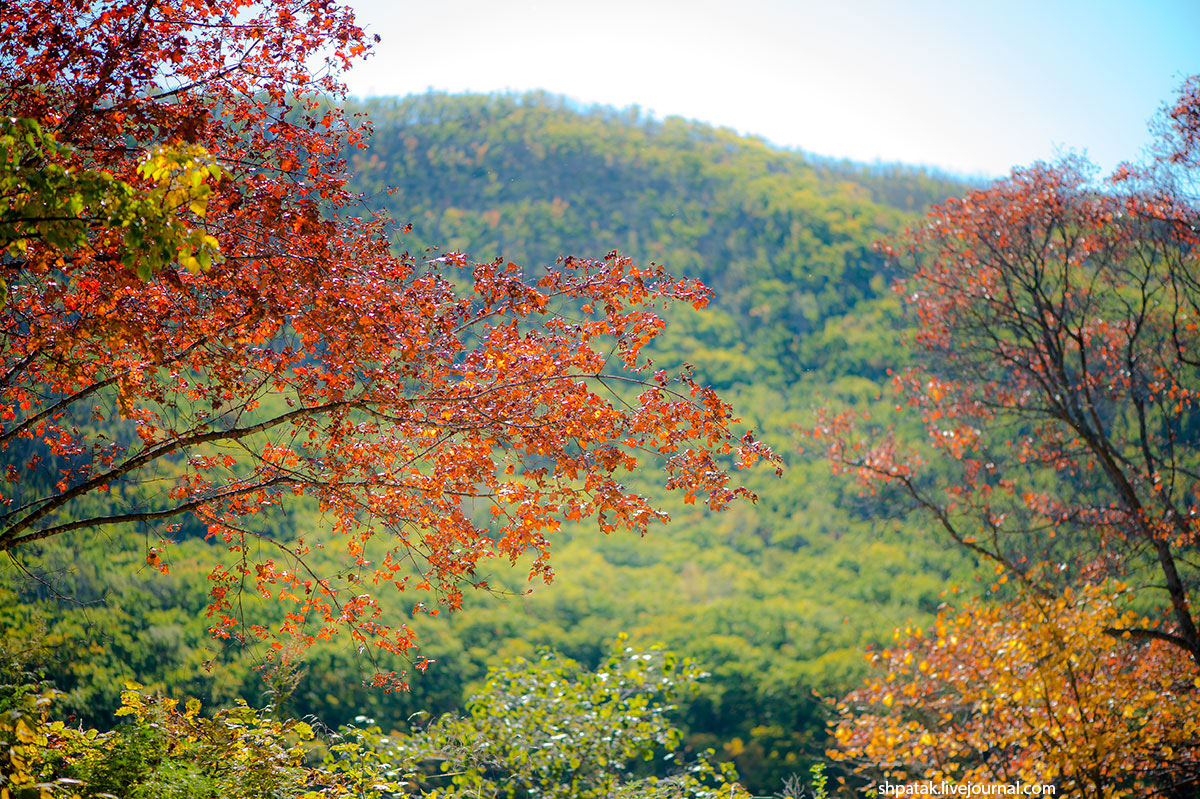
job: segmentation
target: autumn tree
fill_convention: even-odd
[[[917,365],[893,376],[897,408],[918,417],[926,438],[915,441],[893,430],[874,429],[862,414],[825,412],[812,434],[823,443],[836,468],[852,473],[884,502],[921,510],[951,540],[995,565],[1000,582],[1015,586],[1015,604],[999,617],[986,607],[964,610],[956,639],[945,645],[961,665],[938,671],[940,684],[924,673],[895,671],[867,691],[878,701],[909,695],[914,701],[883,715],[916,737],[882,732],[884,723],[868,715],[840,727],[843,741],[880,762],[907,763],[910,777],[948,772],[916,751],[957,759],[961,774],[996,757],[1037,764],[1058,776],[1068,773],[1047,760],[1016,758],[1027,750],[1012,735],[1045,752],[1064,713],[1121,752],[1119,761],[1094,750],[1095,776],[1069,782],[1080,795],[1106,796],[1176,784],[1177,771],[1136,784],[1111,778],[1119,770],[1150,776],[1149,764],[1178,750],[1152,731],[1147,712],[1178,721],[1193,711],[1200,664],[1200,635],[1193,603],[1197,586],[1200,372],[1200,289],[1194,188],[1200,96],[1193,78],[1165,117],[1160,153],[1147,168],[1122,167],[1108,184],[1097,184],[1079,159],[1015,170],[1009,178],[939,206],[886,250],[906,271],[898,287],[914,317]],[[1046,645],[1057,660],[1033,659],[1014,680],[1026,686],[997,700],[968,691],[967,674],[984,683],[1006,667],[988,663]],[[1110,613],[1079,608],[1069,592],[1097,590],[1112,579],[1138,588],[1119,592]],[[1092,696],[1064,692],[1077,656],[1093,662]],[[1106,637],[1081,646],[1062,625],[1073,619]],[[1175,687],[1144,707],[1120,698],[1134,690],[1159,691],[1164,683]],[[921,660],[930,643],[919,635],[907,641],[898,657]],[[949,728],[977,724],[972,754],[954,741],[968,740]],[[1086,704],[1134,708],[1131,715],[1096,715]],[[1196,780],[1194,751],[1179,771]],[[1125,726],[1151,740],[1125,744]],[[1018,693],[1041,709],[1029,714]]]
[[[562,522],[594,517],[605,532],[625,528],[640,532],[666,515],[619,481],[643,457],[658,462],[670,487],[719,509],[744,491],[730,485],[726,469],[770,454],[749,434],[737,436],[729,406],[688,374],[653,373],[641,349],[663,329],[654,305],[677,300],[704,307],[708,289],[611,253],[602,260],[566,259],[548,269],[526,270],[504,262],[473,263],[457,252],[426,260],[389,250],[390,221],[369,211],[346,187],[344,149],[363,145],[369,126],[338,111],[339,73],[375,46],[347,9],[328,1],[148,0],[89,3],[22,0],[7,6],[0,45],[2,112],[29,135],[6,151],[3,278],[9,295],[0,313],[0,438],[7,481],[0,518],[0,548],[17,563],[43,540],[134,524],[151,533],[146,562],[167,571],[170,542],[191,519],[216,545],[211,608],[214,634],[235,639],[293,637],[303,644],[342,628],[363,645],[405,654],[415,645],[408,627],[383,619],[371,586],[434,593],[445,607],[456,608],[482,559],[533,555],[530,575],[550,579],[549,538]],[[303,496],[315,501],[343,550],[342,582],[315,571],[307,555],[318,540],[280,540],[258,521]],[[243,592],[275,597],[289,605],[280,625],[252,624],[240,611]],[[111,197],[125,197],[131,211],[113,214]]]
[[[1200,696],[1191,662],[1182,651],[1161,640],[1116,647],[1104,630],[1143,623],[1133,611],[1119,609],[1128,586],[1090,586],[1049,599],[1031,593],[1007,603],[972,602],[959,612],[943,611],[928,628],[910,627],[897,632],[897,646],[871,654],[876,673],[869,682],[839,702],[834,758],[865,767],[878,778],[901,783],[921,779],[935,782],[1055,784],[1060,795],[1098,798],[1146,794],[1192,795],[1200,775]]]

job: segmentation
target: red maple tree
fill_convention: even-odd
[[[549,579],[548,537],[564,521],[595,517],[606,532],[623,527],[639,532],[666,516],[618,479],[644,456],[660,460],[670,486],[719,508],[745,491],[730,485],[726,468],[771,455],[752,435],[735,436],[731,408],[689,375],[652,374],[641,350],[663,329],[654,305],[678,299],[703,308],[708,289],[611,253],[600,261],[569,259],[537,272],[501,262],[473,263],[457,252],[424,261],[389,251],[389,220],[367,211],[347,186],[343,150],[365,143],[367,123],[340,113],[338,74],[374,46],[347,9],[329,0],[108,0],[101,2],[17,0],[7,6],[0,39],[2,112],[46,136],[6,162],[13,201],[4,212],[6,302],[0,312],[0,438],[8,481],[0,517],[0,549],[15,556],[40,539],[131,522],[146,525],[166,544],[187,515],[201,518],[210,537],[233,553],[212,570],[214,632],[220,636],[312,639],[342,628],[361,641],[403,654],[415,645],[409,628],[383,620],[374,598],[357,584],[336,585],[306,569],[305,544],[275,540],[256,529],[255,516],[298,495],[315,497],[354,566],[377,585],[431,590],[454,609],[482,558],[536,553],[531,572]],[[242,623],[230,600],[244,587],[294,603],[277,630]],[[125,198],[155,196],[156,208],[113,216],[113,190]],[[257,560],[249,554],[255,540],[277,553]],[[364,550],[370,540],[387,542],[370,563]],[[147,561],[166,569],[166,555],[154,546]]]
[[[1110,574],[1133,575],[1156,581],[1168,599],[1164,629],[1130,629],[1130,634],[1170,641],[1200,663],[1200,644],[1190,598],[1196,579],[1183,564],[1197,546],[1198,452],[1191,429],[1200,398],[1196,377],[1197,335],[1196,232],[1181,220],[1176,198],[1138,191],[1128,194],[1097,190],[1077,162],[1015,170],[1010,178],[937,207],[890,252],[913,267],[899,288],[915,315],[919,365],[894,376],[897,401],[920,416],[928,435],[924,442],[905,442],[888,430],[860,437],[855,413],[826,414],[813,434],[827,441],[829,456],[875,489],[890,484],[928,512],[955,542],[994,562],[1034,590]]]
[[[995,567],[1000,604],[975,603],[940,615],[931,631],[908,628],[894,649],[871,655],[880,673],[839,705],[838,756],[900,779],[1054,781],[1063,791],[1086,796],[1189,795],[1200,782],[1195,716],[1200,689],[1200,635],[1194,603],[1200,583],[1200,253],[1196,182],[1200,156],[1200,78],[1190,79],[1163,118],[1157,156],[1145,167],[1123,166],[1103,185],[1079,159],[1015,170],[1009,178],[941,205],[886,249],[906,271],[897,288],[913,313],[915,365],[893,376],[897,411],[913,414],[925,436],[878,428],[863,413],[826,411],[810,434],[821,442],[838,471],[848,471],[883,502],[923,512],[941,532]]]

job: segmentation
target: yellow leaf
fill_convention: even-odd
[[[23,743],[32,743],[37,742],[38,738],[34,730],[29,727],[23,719],[17,719],[14,729],[17,740]]]

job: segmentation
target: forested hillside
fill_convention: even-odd
[[[808,424],[813,408],[829,403],[874,408],[882,421],[894,412],[886,398],[887,370],[904,362],[905,322],[874,240],[899,230],[925,206],[964,189],[958,182],[919,170],[835,162],[775,148],[762,141],[679,119],[655,120],[630,110],[580,109],[555,96],[431,96],[370,101],[347,110],[368,114],[375,126],[369,149],[350,152],[350,170],[368,205],[385,208],[412,231],[395,236],[394,247],[432,258],[447,249],[523,265],[529,273],[563,255],[600,258],[610,250],[704,281],[716,293],[705,311],[670,307],[666,334],[652,345],[656,367],[694,364],[699,381],[717,386],[740,414],[785,460],[781,479],[765,468],[744,476],[760,498],[717,515],[663,491],[641,473],[630,482],[666,507],[673,519],[641,538],[619,532],[605,538],[588,523],[566,530],[551,540],[554,583],[527,588],[523,571],[489,566],[490,592],[474,592],[461,612],[415,618],[428,671],[410,674],[410,693],[385,693],[361,684],[374,666],[348,642],[318,643],[292,666],[272,666],[266,686],[254,670],[256,654],[217,647],[206,632],[207,571],[190,563],[206,547],[202,529],[181,528],[166,576],[145,563],[145,541],[133,527],[44,543],[34,565],[45,580],[10,580],[1,610],[10,651],[41,640],[34,663],[68,694],[63,705],[86,719],[102,721],[116,709],[125,677],[220,704],[238,696],[260,705],[268,688],[296,714],[313,714],[332,726],[366,714],[385,727],[403,728],[410,713],[451,710],[502,659],[546,647],[595,667],[620,632],[642,645],[661,641],[712,674],[680,710],[688,743],[734,760],[748,787],[766,793],[824,751],[826,732],[813,691],[842,692],[861,675],[863,645],[888,640],[895,625],[933,614],[949,584],[969,587],[970,562],[909,521],[902,525],[820,464],[798,460],[796,425]],[[282,539],[318,540],[327,522],[313,502],[285,513],[267,512]],[[410,608],[392,598],[389,611],[401,616]]]
[[[362,189],[413,230],[396,244],[415,251],[452,249],[533,266],[567,255],[595,257],[609,249],[703,280],[716,294],[703,314],[671,308],[666,334],[655,345],[656,361],[668,369],[686,361],[727,394],[735,408],[788,462],[782,480],[764,472],[750,477],[760,502],[712,515],[664,496],[674,520],[644,539],[599,538],[590,530],[574,531],[558,550],[560,578],[522,603],[510,600],[467,611],[451,621],[463,644],[439,653],[454,661],[465,651],[478,653],[476,617],[506,619],[504,652],[526,652],[540,642],[594,663],[605,639],[625,630],[641,641],[663,641],[713,672],[706,691],[688,710],[688,726],[698,744],[716,746],[735,757],[747,785],[763,789],[799,767],[797,753],[820,754],[822,733],[811,690],[838,691],[861,674],[863,644],[887,639],[896,623],[933,613],[948,585],[969,583],[963,557],[917,529],[903,528],[822,466],[793,457],[799,443],[792,425],[808,422],[813,408],[830,403],[873,403],[887,388],[887,369],[902,364],[904,321],[875,241],[903,227],[921,208],[964,190],[963,184],[916,169],[835,162],[774,148],[765,142],[678,118],[656,121],[631,110],[581,109],[553,96],[429,96],[377,101],[361,106],[376,125],[371,147],[351,161]]]
[[[850,331],[828,323],[848,315],[860,302],[887,294],[889,279],[871,245],[925,207],[964,189],[963,184],[915,169],[834,162],[774,148],[762,141],[674,117],[660,122],[630,109],[576,109],[566,100],[548,95],[454,96],[432,94],[400,100],[375,100],[355,110],[366,113],[377,128],[369,150],[352,154],[351,166],[359,189],[414,230],[397,242],[405,249],[458,249],[481,259],[501,258],[532,267],[566,255],[594,258],[614,248],[639,260],[663,263],[675,274],[700,278],[717,293],[709,313],[692,319],[691,341],[673,340],[671,349],[686,353],[718,387],[739,383],[793,388],[804,373],[817,368],[877,376],[885,359],[878,349],[885,335],[867,343],[855,334],[857,362],[830,364],[832,354],[847,355],[838,339]]]

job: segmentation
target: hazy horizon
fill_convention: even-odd
[[[1029,0],[983,5],[926,0],[901,5],[878,0],[858,0],[833,6],[809,1],[749,0],[736,4],[697,0],[682,14],[677,4],[651,0],[613,0],[604,4],[449,0],[436,4],[390,3],[383,0],[350,0],[362,25],[383,38],[372,57],[345,75],[350,92],[357,97],[413,95],[432,90],[455,94],[543,90],[585,106],[637,107],[658,119],[677,116],[763,138],[776,146],[838,159],[923,166],[966,177],[997,176],[1016,166],[1083,151],[1105,171],[1136,157],[1151,139],[1146,124],[1187,75],[1200,72],[1200,3],[1164,0],[1131,6],[1117,1],[1040,3]]]

